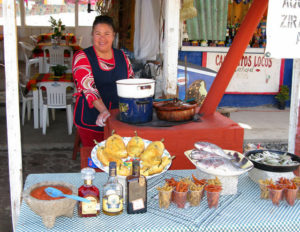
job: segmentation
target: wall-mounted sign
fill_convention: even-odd
[[[278,92],[281,78],[281,59],[277,59],[267,58],[262,54],[249,54],[245,53],[240,61],[225,93],[236,94],[272,94]],[[218,72],[227,54],[228,53],[207,53],[206,67],[215,71]]]
[[[274,58],[300,58],[300,0],[269,0],[268,8],[267,25],[267,42],[265,51],[267,56]]]

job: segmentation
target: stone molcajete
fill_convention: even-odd
[[[23,194],[24,200],[27,204],[37,215],[41,216],[44,224],[47,228],[51,228],[54,226],[56,217],[63,216],[72,217],[74,212],[74,208],[77,201],[69,198],[65,198],[48,200],[40,200],[36,198],[31,195],[31,191],[39,187],[46,186],[61,186],[67,188],[71,190],[73,195],[77,195],[77,188],[70,184],[63,182],[54,182],[46,181],[44,182],[38,183],[32,186],[25,190]]]

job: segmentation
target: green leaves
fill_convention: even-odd
[[[52,30],[53,28],[53,33],[52,38],[59,37],[63,36],[62,35],[62,33],[65,29],[65,25],[62,24],[62,20],[60,18],[57,22],[52,16],[50,16],[50,20],[49,21],[51,24]]]
[[[279,93],[274,97],[280,102],[284,102],[290,99],[289,94],[289,89],[287,85],[281,85],[280,88]]]
[[[66,66],[62,65],[55,65],[57,66],[52,66],[51,69],[54,73],[55,76],[59,76],[63,75],[68,68]]]

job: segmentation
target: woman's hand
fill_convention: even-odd
[[[106,110],[102,112],[98,115],[96,122],[96,126],[97,125],[101,127],[107,126],[106,125],[105,123],[107,119],[110,115],[110,114],[108,110]]]
[[[100,112],[96,120],[95,124],[101,127],[107,126],[106,125],[105,123],[107,119],[110,115],[110,114],[106,107],[102,101],[101,99],[96,99],[98,100],[93,101],[93,104],[96,109]]]

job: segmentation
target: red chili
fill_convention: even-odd
[[[293,184],[287,185],[288,190],[289,189],[297,189],[297,187],[295,183],[291,183]]]
[[[214,185],[210,184],[211,185],[206,185],[205,188],[206,191],[211,192],[220,192],[222,189],[222,187],[218,185]]]
[[[179,182],[177,182],[176,189],[177,192],[187,192],[188,190],[188,184],[181,181]]]
[[[200,185],[205,185],[207,183],[206,179],[200,179],[202,180],[197,179],[192,173],[192,177],[193,179],[195,184]]]
[[[271,184],[267,187],[274,190],[280,190],[284,188],[278,184],[278,185]]]
[[[173,177],[169,179],[165,179],[165,180],[168,184],[170,186],[175,187],[177,185],[177,181],[173,178],[175,177]]]

